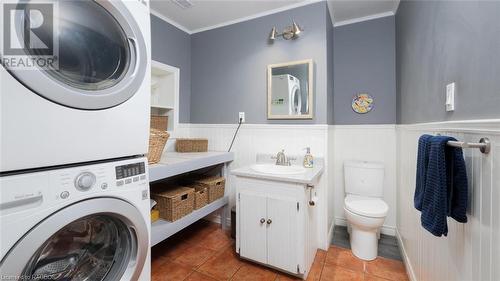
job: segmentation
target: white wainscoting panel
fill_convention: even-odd
[[[343,207],[345,195],[344,190],[344,181],[343,164],[345,160],[360,160],[381,162],[385,164],[384,195],[384,200],[389,206],[389,212],[387,216],[382,229],[382,233],[390,235],[395,235],[396,218],[396,151],[396,125],[334,125],[333,158],[333,179],[334,191],[335,225],[345,225],[346,221]]]
[[[399,125],[397,129],[398,149],[398,184],[397,193],[398,211],[397,226],[398,238],[403,251],[406,265],[412,280],[427,281],[461,280],[468,281],[474,280],[487,281],[500,280],[500,120],[480,120],[478,121],[463,121],[406,125]],[[461,140],[472,142],[478,142],[481,137],[488,137],[492,143],[492,148],[490,154],[483,154],[477,149],[463,149],[468,172],[469,190],[468,223],[464,224],[458,223],[452,219],[448,219],[449,236],[437,238],[421,227],[420,220],[420,212],[414,209],[413,198],[415,185],[417,148],[419,136],[426,133],[435,134],[449,135]]]
[[[335,223],[335,195],[334,176],[335,168],[334,170],[335,164],[334,165],[335,153],[334,149],[335,141],[335,129],[334,131],[335,126],[329,124],[328,129],[328,153],[327,160],[328,165],[326,167],[328,170],[328,182],[327,182],[329,190],[328,195],[328,208],[327,212],[328,222],[330,223],[329,228],[328,240],[331,241],[333,240],[333,236]]]
[[[313,156],[324,158],[325,164],[325,169],[316,189],[316,193],[319,199],[315,209],[315,215],[318,219],[316,224],[318,239],[318,247],[324,249],[329,246],[328,231],[331,224],[328,220],[328,195],[330,186],[327,184],[328,180],[328,140],[328,125],[286,125],[264,124],[243,124],[236,138],[232,149],[235,153],[235,160],[230,164],[229,170],[255,163],[257,153],[270,154],[275,154],[285,148],[285,153],[290,156],[297,156],[297,165],[302,165],[302,158],[305,153],[304,147],[310,147]],[[230,145],[232,138],[237,126],[232,124],[181,124],[179,132],[187,132],[183,128],[189,128],[187,137],[197,137],[208,138],[209,142],[209,150],[220,151],[227,151]],[[227,183],[230,193],[230,205],[233,206],[235,202],[233,179],[229,177]]]

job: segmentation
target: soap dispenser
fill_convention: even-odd
[[[310,152],[310,147],[308,147],[304,149],[306,149],[306,153],[303,160],[303,166],[306,168],[313,168],[314,162],[312,154]]]

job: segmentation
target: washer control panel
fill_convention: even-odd
[[[147,158],[137,158],[117,162],[103,163],[91,165],[58,170],[51,172],[55,190],[56,200],[71,200],[83,196],[87,196],[90,194],[116,190],[133,189],[139,186],[148,185],[147,168]]]

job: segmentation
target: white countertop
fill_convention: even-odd
[[[170,152],[163,153],[160,163],[149,165],[149,181],[151,182],[177,175],[196,170],[215,165],[233,161],[234,159],[234,152],[220,152],[211,151],[207,152],[186,153]]]
[[[305,168],[306,172],[298,174],[287,175],[281,174],[269,174],[258,172],[254,170],[249,166],[244,167],[232,170],[230,174],[238,176],[254,178],[271,180],[276,181],[289,182],[305,184],[314,184],[322,173],[324,168],[323,163],[316,163],[313,168]]]

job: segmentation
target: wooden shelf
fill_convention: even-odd
[[[161,219],[151,224],[151,246],[155,245],[166,239],[174,234],[188,226],[215,211],[227,205],[229,200],[227,195],[193,212],[178,220],[173,222],[169,222]]]
[[[211,152],[187,153],[167,152],[163,154],[160,163],[149,165],[149,181],[152,182],[189,172],[224,163],[230,162],[234,160],[234,152]]]

